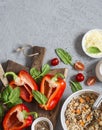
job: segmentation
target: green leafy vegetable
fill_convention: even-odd
[[[99,48],[95,47],[89,47],[87,50],[87,52],[92,54],[96,54],[101,52]]]
[[[47,74],[50,70],[50,66],[47,64],[46,64],[42,66],[42,73],[39,75],[43,76]]]
[[[40,71],[35,68],[31,68],[30,71],[31,76],[32,76],[35,80],[37,76],[38,77],[39,74],[40,76]]]
[[[38,91],[34,90],[33,89],[32,93],[35,100],[40,104],[46,104],[46,103],[48,100],[46,96]]]
[[[0,98],[3,102],[7,102],[9,99],[8,100],[10,93],[11,93],[13,89],[9,86],[7,87],[3,90],[1,94],[1,98]]]
[[[10,94],[9,98],[9,102],[14,103],[19,99],[20,93],[20,89],[21,88],[18,87],[14,88]]]
[[[82,89],[82,87],[80,83],[75,81],[70,81],[71,85],[71,88],[72,92],[75,92]]]
[[[73,66],[72,62],[72,58],[70,54],[66,51],[61,48],[58,48],[55,50],[57,54],[64,64],[69,64]]]
[[[30,74],[38,83],[39,81],[40,80],[41,80],[43,76],[47,74],[50,70],[50,66],[47,64],[46,64],[42,66],[42,68],[41,72],[35,68],[31,68],[30,70]]]
[[[17,87],[13,89],[9,86],[5,88],[5,89],[1,94],[1,98],[0,99],[3,103],[4,104],[8,105],[6,106],[10,108],[11,107],[17,104],[22,103],[22,100],[20,98],[20,89],[21,88]]]
[[[6,104],[8,108],[10,108],[18,104],[22,103],[22,99],[18,98],[16,102],[12,103],[10,102],[7,104]]]

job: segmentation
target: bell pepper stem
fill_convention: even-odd
[[[29,115],[33,115],[35,119],[36,118],[38,117],[38,113],[36,112],[30,112],[26,114]]]
[[[51,80],[56,82],[58,79],[58,77],[60,77],[64,79],[65,78],[63,74],[59,73],[56,73],[52,78]]]
[[[9,75],[13,76],[14,81],[15,80],[19,77],[13,72],[6,72],[4,75],[5,77]]]
[[[35,119],[36,118],[38,117],[38,113],[36,112],[26,112],[24,109],[22,112],[24,116],[24,118],[26,118],[30,115],[33,115]]]

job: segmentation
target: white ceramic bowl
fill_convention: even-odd
[[[93,90],[89,89],[82,89],[84,90],[80,90],[74,93],[67,98],[64,103],[61,109],[61,116],[60,114],[61,118],[60,116],[61,120],[61,124],[63,128],[63,130],[68,130],[66,125],[65,122],[65,113],[68,103],[70,103],[70,102],[73,98],[77,97],[82,94],[89,93],[94,93],[98,95],[99,95],[99,93]]]
[[[98,79],[98,80],[102,82],[102,60],[100,60],[97,64],[95,70],[96,76]]]
[[[101,58],[102,57],[102,53],[98,54],[96,54],[88,53],[86,47],[85,48],[86,41],[86,37],[96,31],[97,32],[101,32],[102,34],[102,30],[100,29],[94,29],[89,31],[83,36],[82,41],[82,48],[86,55],[87,55],[92,58]]]
[[[41,121],[45,121],[48,122],[50,129],[51,130],[53,130],[53,126],[52,123],[48,118],[44,117],[40,117],[36,119],[35,119],[32,124],[31,126],[31,130],[35,130],[34,126],[39,122]]]

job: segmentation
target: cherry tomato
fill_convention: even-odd
[[[96,82],[96,77],[94,76],[92,76],[88,78],[86,82],[87,85],[90,86],[94,85]]]
[[[76,80],[79,82],[83,81],[84,79],[84,75],[82,73],[78,73],[76,76]]]
[[[84,64],[81,62],[77,61],[74,65],[74,68],[77,70],[83,71],[85,68]]]
[[[51,65],[54,66],[58,65],[59,63],[59,59],[57,58],[53,58],[51,61]]]

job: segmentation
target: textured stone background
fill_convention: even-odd
[[[94,75],[94,71],[96,64],[100,59],[93,59],[86,56],[82,50],[81,45],[81,40],[83,36],[87,31],[91,29],[98,28],[102,29],[102,1],[100,0],[0,0],[0,62],[2,63],[9,59],[10,59],[25,65],[26,63],[27,65],[26,60],[22,53],[19,54],[14,52],[15,49],[26,44],[36,45],[41,46],[45,46],[47,49],[47,54],[45,58],[44,63],[46,63],[51,59],[56,56],[55,51],[54,53],[55,48],[61,47],[61,48],[65,49],[71,54],[73,58],[73,62],[77,61],[78,60],[82,61],[85,65],[86,68],[84,72],[86,78],[90,71],[91,71],[90,75]],[[69,81],[72,76],[78,73],[77,71],[73,70],[71,66],[69,65],[65,65],[61,63],[56,67],[65,67],[69,69],[67,81],[67,88],[62,99],[62,104],[66,98],[71,94],[70,86],[69,85]],[[102,92],[102,83],[98,82],[94,86],[90,87],[91,89],[95,89],[99,91],[101,90]],[[60,114],[59,116],[56,129],[57,130],[62,130],[60,122]],[[82,84],[84,89],[85,88],[89,88],[89,87],[86,86],[84,82]]]

